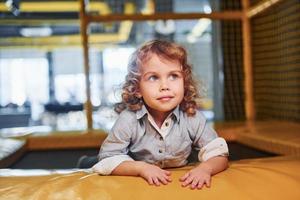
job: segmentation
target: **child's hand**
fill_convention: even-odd
[[[146,163],[143,163],[140,169],[140,171],[139,175],[145,179],[150,185],[153,185],[160,186],[161,183],[165,185],[172,181],[170,176],[171,174],[171,172],[162,169],[157,166]]]
[[[203,165],[200,164],[200,165],[196,167],[188,172],[183,176],[179,179],[182,183],[181,185],[184,187],[188,186],[189,184],[191,189],[196,189],[194,188],[201,189],[205,183],[206,187],[210,187],[211,181],[211,170]]]

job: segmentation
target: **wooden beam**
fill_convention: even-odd
[[[254,105],[253,86],[253,74],[252,59],[251,38],[251,29],[250,20],[247,16],[247,11],[249,8],[249,0],[242,0],[243,13],[242,22],[243,47],[243,53],[244,75],[244,80],[245,100],[245,106],[246,116],[247,120],[251,121],[255,119],[255,109]]]
[[[83,48],[84,58],[84,68],[86,84],[86,93],[87,99],[85,103],[85,107],[87,122],[87,129],[92,131],[93,127],[92,108],[90,86],[90,81],[89,70],[90,72],[89,60],[88,49],[89,49],[88,45],[89,43],[88,39],[89,39],[87,32],[88,24],[87,15],[85,9],[85,4],[84,0],[80,0],[80,9],[81,35]],[[126,22],[122,22],[119,32],[122,36],[117,39],[126,40],[127,40],[132,26],[132,22],[128,21],[124,21]],[[130,13],[134,12],[135,9],[133,4],[129,3],[125,4],[125,13]],[[129,31],[128,29],[129,26]]]
[[[82,132],[72,131],[73,133],[68,132],[66,133],[63,132],[51,133],[44,135],[32,135],[27,138],[27,144],[26,146],[29,151],[47,150],[60,149],[68,149],[91,148],[99,148],[102,142],[103,142],[107,135],[106,133],[102,131],[98,131],[94,130],[95,131]]]
[[[128,20],[137,21],[158,20],[166,20],[170,19],[179,20],[188,20],[204,18],[215,20],[241,20],[243,15],[242,12],[238,11],[227,11],[223,12],[215,12],[207,14],[208,13],[168,13],[170,12],[162,13],[156,13],[144,15],[145,14],[113,14],[102,16],[92,16],[90,15],[86,16],[89,23],[92,22],[104,22],[119,21]]]
[[[263,12],[272,6],[277,4],[279,2],[283,0],[265,0],[261,2],[256,5],[251,7],[247,9],[247,13],[246,14],[248,18],[251,18]]]
[[[16,37],[0,38],[0,45],[3,46],[10,47],[8,46],[23,45],[31,46],[40,45],[59,45],[63,46],[68,45],[79,45],[80,43],[81,35],[62,35],[60,36],[36,37]],[[115,42],[119,42],[121,37],[119,33],[114,33],[112,34],[98,34],[90,35],[89,38],[89,42],[92,44],[97,44]]]
[[[22,2],[21,0],[20,5],[20,9],[19,7],[20,12],[79,12],[80,8],[80,6],[77,1],[47,1],[41,2],[35,1],[37,2]],[[111,10],[109,6],[106,2],[91,2],[87,5],[87,9],[90,11],[95,11],[99,13],[99,15],[106,15],[111,13]],[[3,12],[9,12],[8,7],[4,4],[6,3],[0,3],[0,11]]]
[[[7,168],[17,161],[23,156],[26,151],[27,147],[27,142],[23,140],[14,139],[10,138],[1,138],[0,136],[0,141],[1,145],[0,152],[1,159],[0,160],[0,168]]]
[[[80,0],[80,22],[81,40],[83,48],[84,64],[85,81],[86,91],[86,96],[85,109],[87,121],[87,127],[88,131],[93,129],[92,108],[91,97],[90,78],[90,70],[89,61],[88,42],[88,38],[87,29],[88,23],[86,19],[85,7],[85,3],[84,0]]]

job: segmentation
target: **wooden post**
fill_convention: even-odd
[[[250,18],[251,18],[263,12],[279,2],[283,0],[264,0],[253,6],[248,9],[247,10],[247,17]]]
[[[92,109],[91,99],[90,84],[90,76],[89,71],[90,73],[89,60],[88,41],[87,27],[88,25],[87,19],[85,11],[85,5],[84,0],[80,0],[80,19],[81,39],[83,48],[84,62],[85,83],[86,87],[86,100],[85,105],[84,107],[86,112],[87,126],[88,131],[93,129]]]
[[[242,18],[242,23],[243,45],[243,54],[244,74],[245,78],[244,76],[245,103],[246,118],[251,121],[256,119],[255,118],[254,96],[253,94],[253,76],[252,59],[251,38],[251,31],[250,18],[247,17],[247,12],[249,8],[249,0],[242,0],[243,13]]]

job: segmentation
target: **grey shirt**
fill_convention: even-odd
[[[171,120],[169,133],[164,136],[150,123],[147,116],[148,114],[146,107],[144,105],[141,110],[134,112],[127,110],[122,112],[101,147],[98,158],[99,158],[99,162],[93,167],[94,171],[103,174],[108,174],[118,165],[125,160],[130,160],[143,161],[160,166],[161,168],[176,167],[187,165],[187,159],[191,153],[192,149],[200,150],[218,137],[215,131],[208,125],[206,120],[199,110],[196,112],[195,116],[190,117],[177,107],[169,116]],[[225,140],[210,146],[209,150],[211,155],[210,157],[218,155],[228,155],[228,149]],[[106,172],[102,172],[105,167]],[[206,153],[202,151],[201,155]]]

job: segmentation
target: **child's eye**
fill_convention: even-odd
[[[171,74],[170,77],[171,80],[175,80],[180,76],[177,74]]]
[[[150,76],[148,78],[149,81],[154,81],[158,79],[158,77],[154,75]]]

